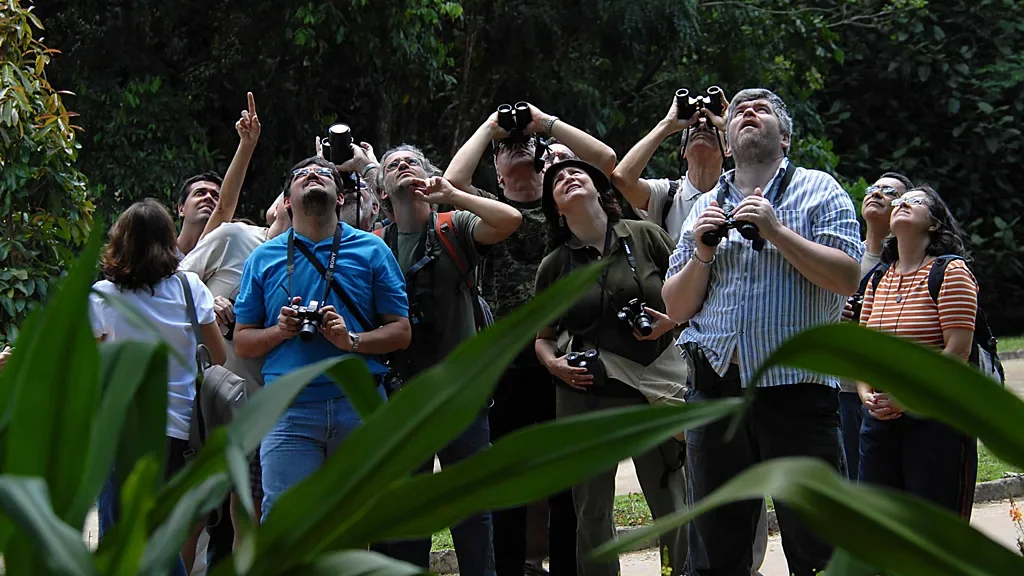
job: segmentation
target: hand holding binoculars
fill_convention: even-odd
[[[498,124],[501,128],[510,133],[509,139],[515,142],[524,142],[528,139],[525,133],[526,129],[532,120],[532,114],[528,103],[521,101],[514,105],[504,104],[500,105],[497,110],[498,117],[497,118]]]
[[[717,116],[723,116],[728,104],[724,93],[720,87],[712,86],[707,89],[707,95],[690,96],[688,89],[682,88],[676,91],[675,98],[678,119],[685,120],[689,119],[699,111],[706,110]]]

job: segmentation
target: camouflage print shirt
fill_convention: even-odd
[[[481,195],[501,201],[519,210],[522,215],[522,224],[511,236],[492,248],[484,261],[480,283],[482,295],[491,307],[496,319],[500,319],[533,298],[537,270],[546,253],[547,243],[547,226],[540,199],[527,203],[516,202],[481,191]],[[531,345],[525,357],[532,358],[532,363],[537,363]]]

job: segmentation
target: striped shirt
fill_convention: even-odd
[[[948,263],[938,295],[938,304],[933,300],[928,289],[928,277],[934,261],[909,274],[897,274],[895,264],[890,266],[879,282],[876,290],[869,282],[864,299],[861,317],[861,324],[874,329],[914,340],[924,345],[945,349],[944,330],[958,328],[974,331],[977,309],[978,285],[972,273],[962,260],[954,260]]]
[[[727,238],[718,246],[704,304],[682,333],[678,343],[695,342],[701,346],[715,370],[724,376],[734,356],[738,356],[742,385],[748,387],[757,368],[782,344],[794,335],[817,325],[839,322],[845,297],[815,285],[786,260],[775,246],[768,242],[760,253],[735,230],[730,230]],[[819,244],[838,249],[859,262],[864,250],[853,204],[849,196],[833,177],[820,171],[797,168],[786,192],[778,198],[778,187],[789,162],[786,158],[766,188],[765,196],[771,202],[780,223],[800,235]],[[735,206],[745,197],[733,184],[734,170],[722,175],[717,188],[698,199],[682,227],[683,234],[671,259],[667,278],[679,272],[697,249],[693,231],[696,220],[717,196],[720,187],[726,186],[726,203]],[[837,387],[837,378],[786,367],[774,367],[765,373],[757,386],[772,386],[802,383],[817,383]]]

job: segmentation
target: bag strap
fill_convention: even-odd
[[[197,344],[196,353],[197,370],[195,384],[195,396],[193,402],[193,411],[190,421],[190,428],[196,431],[198,438],[194,438],[191,429],[189,442],[191,451],[198,450],[205,442],[207,431],[202,412],[201,392],[202,386],[204,363],[209,363],[203,354],[209,355],[208,351],[202,341],[202,335],[196,312],[193,295],[188,279],[184,272],[178,270],[174,274],[182,286],[185,298],[187,312]]]
[[[458,237],[453,222],[453,212],[437,213],[435,224],[435,232],[440,243],[445,250],[456,264],[460,271],[468,288],[472,291],[475,291],[475,281],[468,261],[458,248]]]
[[[667,220],[668,214],[674,202],[674,199],[680,187],[681,180],[672,180],[669,184],[668,192],[663,204],[662,211],[662,227],[667,229]]]
[[[866,289],[869,282],[872,282],[872,287],[876,289],[881,276],[876,279],[876,272],[880,269],[887,269],[889,265],[878,262],[863,276],[858,286],[857,293],[863,296],[866,292]]]
[[[964,260],[960,255],[944,255],[936,258],[929,273],[928,280],[928,290],[933,302],[937,305],[940,291],[944,278],[945,270],[950,262],[956,260]]]
[[[871,274],[870,273],[872,289],[877,291],[880,281],[890,267],[890,264],[881,262],[873,268]]]
[[[372,330],[377,327],[374,323],[370,322],[354,304],[338,281],[333,275],[330,279],[330,287],[335,293],[357,321],[362,325],[359,331],[364,332]],[[316,258],[302,242],[297,242],[296,246],[301,254],[311,263],[321,276],[326,275],[326,269],[322,263]]]

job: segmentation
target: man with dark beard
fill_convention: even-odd
[[[257,247],[245,264],[235,305],[235,351],[241,358],[265,357],[262,371],[267,388],[282,375],[319,360],[351,354],[361,356],[380,384],[388,369],[375,358],[408,347],[411,337],[404,278],[392,253],[380,238],[338,222],[343,202],[341,176],[332,163],[315,156],[294,166],[281,204],[292,219],[293,229]],[[303,390],[261,444],[264,519],[280,494],[319,469],[361,419],[339,386],[322,374]],[[317,309],[319,317],[300,318],[297,305]]]
[[[694,501],[699,501],[743,471],[763,461],[792,455],[819,458],[841,472],[845,467],[840,432],[838,382],[832,377],[787,367],[770,368],[755,382],[754,373],[783,342],[809,327],[839,321],[845,298],[857,289],[863,246],[852,201],[835,179],[820,171],[797,168],[787,160],[793,123],[781,98],[766,89],[747,89],[735,95],[726,116],[727,140],[737,167],[721,177],[717,189],[699,198],[686,220],[662,290],[667,314],[678,322],[690,321],[678,341],[690,366],[691,402],[743,396],[745,387],[756,386],[751,407],[745,412],[740,428],[731,434],[729,419],[694,428],[687,433],[687,472]],[[751,573],[751,550],[760,502],[754,499],[718,508],[689,522],[689,575],[743,575]],[[804,526],[783,500],[775,503],[790,574],[810,576],[825,568],[833,549]],[[757,230],[743,229],[737,225],[753,224]]]

